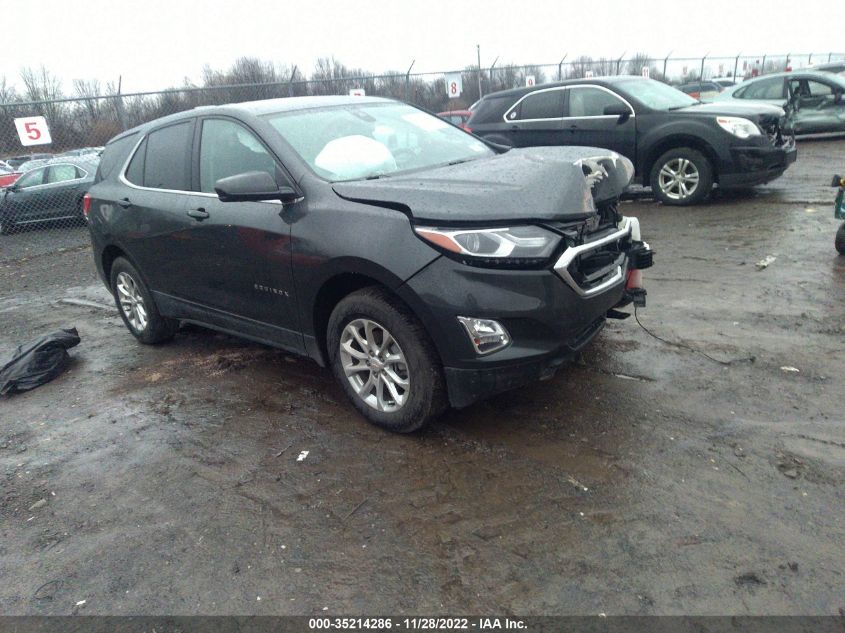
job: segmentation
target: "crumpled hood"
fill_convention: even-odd
[[[602,164],[612,172],[615,164],[623,165],[627,160],[605,149],[578,147],[539,147],[511,150],[491,157],[405,175],[388,176],[378,179],[333,183],[333,189],[339,196],[353,201],[409,210],[415,221],[451,223],[487,221],[563,221],[583,218],[595,213],[595,205],[590,186],[578,161],[587,158],[603,157]],[[617,196],[634,175],[631,169],[621,177],[617,174],[606,182],[614,182]]]

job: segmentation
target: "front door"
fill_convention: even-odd
[[[569,145],[585,146],[610,149],[634,161],[636,160],[636,129],[635,116],[629,104],[607,88],[591,85],[569,87],[568,93],[566,117],[562,125],[568,132]],[[631,109],[631,115],[624,119],[616,115],[605,115],[605,109],[611,106],[622,106]]]
[[[194,193],[188,197],[186,215],[192,225],[189,242],[196,261],[190,277],[192,299],[213,310],[222,318],[230,316],[247,319],[268,326],[273,340],[289,348],[298,350],[302,347],[291,269],[290,226],[282,218],[283,205],[279,202],[221,202],[214,192],[214,185],[219,179],[250,171],[267,171],[279,182],[284,176],[275,158],[255,134],[241,123],[229,118],[208,117],[200,120],[196,135],[194,170]]]
[[[802,78],[789,80],[789,88],[791,100],[794,105],[793,121],[795,133],[816,133],[840,131],[845,131],[845,101],[842,88],[835,84],[819,80]]]

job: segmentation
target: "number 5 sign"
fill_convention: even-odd
[[[462,92],[462,77],[460,73],[445,74],[447,95],[450,99],[459,97]]]
[[[49,144],[52,142],[46,119],[42,116],[16,118],[14,121],[22,146],[27,146]]]

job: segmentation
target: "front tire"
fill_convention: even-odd
[[[370,287],[352,293],[339,302],[330,316],[327,334],[327,348],[333,373],[356,408],[373,424],[394,432],[405,433],[416,431],[443,412],[447,406],[446,393],[441,364],[427,333],[413,314],[396,298],[382,288]]]
[[[650,174],[650,183],[653,194],[662,204],[677,206],[687,206],[696,204],[702,201],[709,195],[714,181],[713,170],[709,160],[700,152],[691,148],[682,147],[667,151],[655,161]]]
[[[845,222],[843,222],[837,231],[835,238],[835,247],[839,254],[845,255]]]
[[[161,316],[153,299],[140,274],[128,260],[119,256],[112,264],[110,276],[110,283],[117,307],[123,322],[136,339],[145,344],[157,344],[171,339],[178,328],[178,321]]]

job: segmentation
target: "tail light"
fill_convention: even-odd
[[[87,221],[91,204],[91,197],[89,193],[85,193],[83,197],[82,203],[82,207],[83,215]]]

